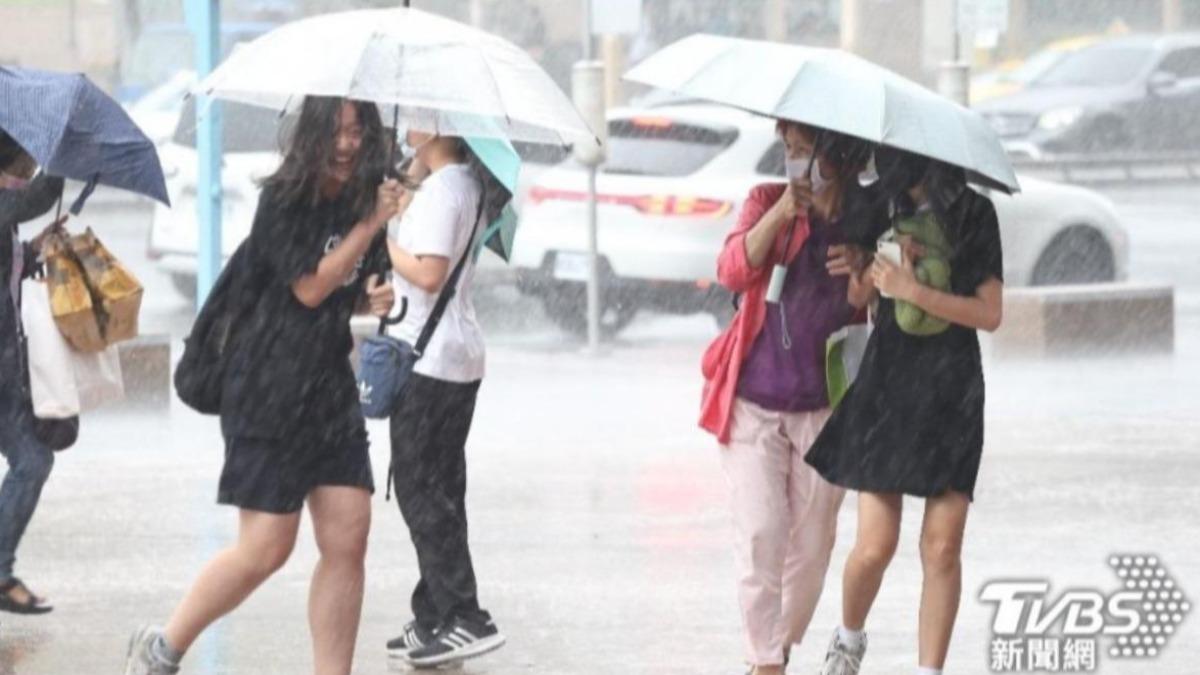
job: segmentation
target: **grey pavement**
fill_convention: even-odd
[[[717,330],[708,317],[644,316],[600,358],[586,356],[519,302],[489,308],[489,367],[469,448],[471,537],[483,601],[510,639],[505,649],[466,666],[462,672],[484,674],[743,673],[726,493],[713,440],[696,428],[700,353]],[[1046,578],[1056,591],[1070,587],[1117,590],[1107,557],[1117,551],[1159,555],[1193,599],[1200,595],[1200,278],[1194,253],[1200,246],[1200,200],[1192,188],[1113,191],[1134,240],[1134,278],[1178,284],[1177,352],[1170,357],[988,364],[987,443],[964,553],[964,598],[946,673],[987,673],[991,609],[976,598],[987,579]],[[0,616],[0,674],[118,673],[128,633],[141,621],[163,621],[205,560],[234,536],[235,512],[213,503],[222,450],[217,424],[176,405],[165,416],[103,415],[86,419],[79,446],[61,455],[23,548],[17,570],[58,605],[54,614],[36,618]],[[308,673],[306,584],[317,554],[307,531],[290,563],[240,609],[209,632],[187,657],[184,673]],[[408,619],[407,596],[416,578],[415,558],[398,510],[378,493],[368,561],[368,588],[355,673],[388,673],[383,645]],[[907,500],[902,543],[868,626],[872,644],[862,673],[884,675],[915,672],[915,619],[921,579],[916,547],[921,503]],[[139,256],[145,214],[97,209],[95,225],[147,281],[147,329],[182,334],[190,308]],[[844,507],[826,593],[791,672],[814,673],[839,612],[841,567],[854,537],[855,510],[852,496]],[[1137,675],[1193,675],[1200,671],[1200,622],[1192,616],[1156,662],[1102,662],[1101,673]],[[384,426],[371,426],[377,480],[385,476],[387,444]]]

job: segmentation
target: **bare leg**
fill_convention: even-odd
[[[923,522],[920,547],[924,578],[919,619],[919,665],[940,670],[944,665],[960,602],[961,588],[961,551],[966,520],[970,501],[964,493],[951,492],[944,495],[927,499]]]
[[[165,628],[165,639],[170,646],[180,652],[186,652],[202,632],[211,624],[234,609],[287,561],[293,549],[300,520],[300,513],[282,515],[244,510],[239,511],[239,534],[236,544],[218,553],[204,568],[181,603],[177,606]]]
[[[863,630],[867,617],[876,598],[885,572],[896,550],[900,530],[902,506],[902,494],[859,493],[858,524],[856,543],[846,562],[843,581],[843,624],[848,630]]]
[[[350,675],[362,609],[365,573],[364,564],[371,519],[370,493],[364,489],[349,487],[319,487],[309,494],[308,503],[320,556],[312,579],[309,601],[309,620],[313,641],[315,675]]]

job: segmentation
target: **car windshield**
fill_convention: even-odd
[[[648,116],[610,121],[607,156],[603,171],[612,174],[676,177],[691,175],[700,169],[731,145],[737,138],[737,128],[729,126],[711,126],[682,122],[663,117]]]
[[[191,33],[185,27],[148,29],[140,35],[122,64],[121,79],[123,84],[152,88],[164,83],[179,71],[193,70],[195,44]],[[228,31],[221,34],[221,58],[229,57],[236,45],[257,37],[257,33]]]
[[[1094,87],[1114,86],[1124,84],[1134,79],[1147,65],[1153,53],[1149,47],[1123,46],[1097,46],[1081,50],[1063,58],[1060,62],[1034,81],[1034,86],[1071,86]]]
[[[175,73],[182,70],[190,70],[194,68],[193,62],[194,44],[191,33],[184,29],[176,31],[149,31],[141,34],[128,57],[124,60],[121,74],[123,83],[151,87],[161,84],[169,79]]]
[[[1011,72],[1003,74],[1000,78],[1006,81],[1027,85],[1035,81],[1071,53],[1064,51],[1047,49],[1040,51],[1032,56]]]
[[[266,108],[230,102],[221,102],[223,151],[238,153],[265,152],[280,152],[280,127],[283,122],[278,111]],[[196,147],[196,98],[188,98],[173,136],[173,143],[187,147]]]
[[[547,165],[559,164],[571,154],[569,148],[563,146],[551,144],[538,144],[513,140],[512,144],[522,162],[534,164]]]

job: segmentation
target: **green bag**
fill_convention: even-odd
[[[914,274],[919,284],[942,291],[950,291],[951,273],[949,262],[951,247],[939,222],[931,211],[925,210],[912,216],[898,220],[894,229],[896,235],[908,235],[925,248],[925,253],[914,265]],[[918,336],[930,336],[942,333],[950,326],[949,322],[930,315],[917,306],[907,302],[897,300],[895,304],[895,315],[898,326],[906,333]]]
[[[826,341],[826,370],[827,392],[830,408],[836,408],[843,398],[859,372],[871,330],[869,323],[848,325],[831,335]]]

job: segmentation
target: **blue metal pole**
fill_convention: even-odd
[[[197,209],[199,238],[197,252],[197,307],[202,306],[222,267],[222,244],[221,117],[219,104],[201,95],[197,100]],[[219,0],[189,0],[196,46],[196,70],[198,79],[203,79],[216,67],[220,58],[220,13]]]

